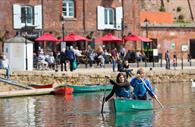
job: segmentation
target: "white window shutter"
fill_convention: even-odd
[[[104,18],[104,7],[100,6],[97,6],[97,23],[98,27],[97,25],[98,30],[104,30],[105,29]]]
[[[116,28],[117,30],[121,30],[122,28],[122,22],[123,14],[122,7],[117,7],[116,10]]]
[[[34,6],[34,25],[36,26],[35,29],[42,29],[42,6],[41,5],[38,5]]]
[[[13,28],[16,29],[20,29],[24,26],[23,25],[21,22],[21,6],[18,4],[14,4],[13,7]]]

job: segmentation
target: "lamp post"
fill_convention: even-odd
[[[148,24],[149,22],[147,18],[146,17],[144,21],[145,25],[146,36],[148,39]],[[149,46],[148,42],[146,42],[147,44],[147,55],[145,59],[145,67],[147,67],[147,60],[149,57],[149,53],[148,48],[149,50]]]
[[[22,18],[22,19],[25,24],[24,29],[25,35],[24,33],[25,39],[25,44],[26,54],[25,52],[26,56],[25,61],[26,65],[25,69],[28,70],[28,55],[27,57],[28,53],[27,40],[27,12],[25,8],[24,11],[21,18]]]
[[[63,17],[61,22],[62,28],[62,37],[64,43],[64,34],[65,36],[64,29],[64,21]]]
[[[65,24],[64,18],[65,17],[61,16],[61,23],[62,37],[62,41],[64,42],[61,42],[61,50],[64,48],[66,48],[66,44],[64,39],[65,33],[64,22]]]

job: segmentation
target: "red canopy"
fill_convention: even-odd
[[[124,38],[125,41],[139,41],[149,42],[153,41],[148,38],[142,36],[134,35],[130,34],[132,35],[129,35],[125,37]]]
[[[71,33],[65,36],[64,37],[64,41],[69,41],[73,42],[78,41],[90,41],[86,38],[81,36],[74,33]],[[58,41],[63,41],[63,38],[62,38]]]
[[[46,33],[36,39],[35,41],[53,41],[57,42],[59,40],[52,35],[47,33]]]
[[[110,33],[109,33],[104,36],[100,38],[96,39],[96,42],[101,41],[103,41],[106,42],[104,41],[109,42],[122,42],[122,39],[118,38],[119,37],[114,36]]]

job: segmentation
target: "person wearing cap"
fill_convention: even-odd
[[[148,93],[151,97],[155,98],[156,96],[155,94],[151,83],[150,80],[144,78],[144,70],[145,69],[141,68],[137,70],[137,75],[131,78],[130,85],[134,88],[133,93],[134,94],[133,97],[135,99],[143,100],[147,100],[148,98]]]

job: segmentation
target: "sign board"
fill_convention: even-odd
[[[61,51],[64,49],[66,49],[66,42],[61,42]]]
[[[158,56],[158,49],[153,49],[153,56]]]
[[[182,45],[181,48],[182,53],[183,52],[187,52],[188,50],[188,45]]]
[[[174,49],[175,49],[175,43],[173,41],[171,44],[171,48]]]

